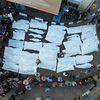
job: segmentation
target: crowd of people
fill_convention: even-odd
[[[83,79],[79,80],[78,81],[76,76],[76,81],[71,81],[67,79],[62,77],[63,76],[55,76],[51,74],[52,75],[43,75],[38,72],[34,75],[30,76],[28,75],[24,75],[8,71],[1,71],[0,74],[0,97],[4,97],[9,91],[13,90],[13,94],[11,96],[9,100],[16,100],[11,98],[15,98],[18,95],[25,94],[27,90],[28,91],[32,90],[35,87],[39,87],[45,90],[43,91],[45,92],[49,92],[51,89],[52,88],[60,87],[73,86],[86,85],[87,83],[91,83],[95,85],[96,87],[96,82],[91,75],[90,77]],[[97,77],[100,78],[100,76]]]
[[[9,9],[5,7],[4,8],[0,8],[0,42],[5,43],[5,41],[7,40],[7,36],[8,38],[10,33],[11,33],[12,27],[13,16],[11,12],[13,11],[9,8]],[[2,44],[1,43],[1,45],[2,45]]]

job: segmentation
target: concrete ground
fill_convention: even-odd
[[[86,85],[88,86],[84,86],[80,87],[81,86],[77,87],[73,87],[59,88],[52,88],[50,92],[46,93],[45,94],[44,89],[40,88],[35,88],[35,87],[30,91],[25,94],[25,95],[18,96],[17,95],[16,100],[21,100],[19,99],[23,98],[23,100],[36,100],[34,99],[38,96],[42,96],[44,98],[49,95],[53,96],[52,97],[52,100],[73,100],[74,97],[78,97],[79,96],[86,91],[87,91],[87,89],[91,88],[91,85]],[[0,99],[1,100],[8,100],[9,96],[13,93],[11,91],[10,93],[5,96],[7,97],[1,98]]]

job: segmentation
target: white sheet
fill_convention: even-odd
[[[31,69],[31,65],[32,66],[35,67],[36,65],[36,60],[38,57],[38,55],[33,53],[26,52],[22,52],[22,54],[19,61],[19,65],[25,67],[23,66],[30,66],[29,68]]]
[[[93,55],[80,55],[82,56],[77,56],[75,57],[76,63],[77,64],[82,64],[90,62],[93,60]]]
[[[36,60],[38,57],[38,55],[33,53],[25,52],[27,51],[22,51],[19,49],[12,48],[10,47],[6,47],[5,49],[3,63],[4,61],[4,66],[3,67],[4,69],[16,72],[18,72],[18,71],[23,74],[34,74],[34,73],[37,69]]]
[[[74,68],[72,64],[67,64],[65,67],[63,64],[59,64],[57,69],[57,73],[63,72],[66,71],[74,70]]]
[[[3,66],[3,69],[15,72],[23,74],[35,74],[37,71],[37,66],[21,66],[23,65],[19,66],[21,65],[16,65],[15,63],[9,62],[5,62]]]
[[[74,42],[78,45],[81,45],[82,41],[81,43],[81,39],[79,35],[77,34],[73,35],[67,37],[68,41],[70,41]]]
[[[55,25],[51,25],[48,30],[47,34],[46,39],[47,40],[56,44],[57,45],[61,45],[62,42],[64,38],[64,36],[66,32],[65,29],[67,28],[65,26]]]
[[[39,50],[39,60],[40,58],[41,62],[38,67],[40,68],[47,69],[54,71],[56,71],[57,58],[57,54],[59,51],[59,47],[55,46],[61,44],[63,39],[66,32],[65,30],[67,30],[67,31],[70,36],[67,36],[68,41],[64,43],[66,55],[65,54],[64,58],[60,58],[57,60],[59,60],[57,68],[57,73],[70,70],[74,70],[74,67],[72,66],[76,66],[78,68],[90,68],[92,65],[88,62],[90,62],[93,60],[93,56],[91,55],[82,55],[73,57],[69,57],[71,56],[79,54],[87,54],[96,51],[98,51],[98,47],[99,41],[96,35],[96,25],[87,25],[75,27],[66,28],[65,26],[55,25],[51,25],[48,30],[46,38],[48,40],[53,43],[44,43],[44,44],[43,48],[41,43],[36,43],[42,40],[40,40],[36,38],[31,38],[30,40],[34,41],[38,41],[37,42],[35,43],[31,42],[25,42],[24,49],[30,49],[35,50],[33,49]],[[36,60],[38,56],[38,55],[29,53],[29,52],[22,51],[22,46],[20,42],[17,42],[16,44],[15,40],[11,40],[10,38],[9,44],[13,46],[14,47],[18,47],[16,48],[6,47],[5,50],[4,57],[3,62],[4,60],[4,64],[3,68],[9,70],[16,72],[20,71],[18,72],[25,74],[31,74],[35,73],[37,69]],[[13,23],[13,28],[22,29],[22,30],[18,31],[17,31],[16,35],[14,32],[13,35],[13,39],[20,40],[24,40],[25,36],[25,32],[26,31],[27,31],[29,27],[29,21],[25,20],[20,20],[18,21]],[[33,33],[32,33],[28,35],[37,36],[41,36],[41,34],[44,34],[44,31],[42,31],[47,29],[47,22],[40,21],[32,19],[31,18],[30,27],[39,29],[32,29],[31,28],[28,30],[36,33],[37,33],[37,35],[33,35]],[[77,34],[75,33],[80,33],[80,32],[82,33],[81,37]],[[81,41],[82,38],[83,44]],[[44,29],[42,30],[38,30],[40,29]],[[23,30],[26,30],[24,31],[21,31]],[[82,49],[82,53],[81,51]],[[21,33],[23,34],[20,34]],[[19,65],[16,65],[17,64]]]
[[[83,43],[81,44],[82,54],[86,54],[96,51],[98,51],[98,47],[99,41],[97,36],[95,35],[97,34],[96,31],[96,25],[86,25],[82,26],[82,37]]]
[[[5,52],[4,55],[4,60],[2,61],[7,62],[12,62],[16,64],[24,65],[28,65],[32,66],[34,64],[33,61],[34,60],[27,61],[30,59],[37,59],[32,57],[34,57],[33,54],[30,54],[26,52],[21,52],[20,54],[20,51],[18,55],[17,55],[13,53],[11,53]],[[29,61],[28,62],[28,63],[25,62]],[[36,57],[37,57],[37,56],[36,55]]]
[[[95,37],[97,33],[96,32],[96,25],[85,25],[83,26],[82,27],[82,40],[87,39],[91,37]]]
[[[47,50],[49,50],[56,51],[58,54],[59,50],[60,52],[59,47],[52,43],[44,43],[43,49],[44,48]]]
[[[96,25],[94,24],[90,24],[92,25],[83,25],[75,27],[71,27],[67,28],[67,31],[69,35],[79,33],[83,32],[81,33],[83,34],[89,32],[91,33],[89,34],[96,34]]]
[[[20,12],[19,11],[19,15],[26,17],[29,16],[27,14]]]
[[[41,42],[41,40],[37,38],[32,38],[28,40],[30,40],[36,42]]]
[[[67,55],[67,56],[78,55],[76,54],[81,54],[81,45],[82,43],[79,35],[75,34],[76,35],[72,35],[67,37],[68,41],[64,42],[64,45],[66,49],[65,51]]]
[[[9,46],[18,48],[22,48],[23,50],[24,41],[15,40],[11,39],[9,39],[8,47]]]
[[[71,27],[67,28],[67,32],[69,35],[72,34],[81,33],[82,31],[82,26],[78,26],[76,27]]]
[[[83,33],[82,32],[81,38],[82,36],[82,40],[83,40],[87,39],[91,37],[95,37],[97,35],[92,32],[88,31]]]
[[[36,19],[31,19],[30,26],[31,28],[35,28],[47,30],[47,22],[35,20]]]
[[[42,38],[42,36],[40,35],[35,34],[31,33],[30,32],[29,36],[33,36],[35,38]]]
[[[87,54],[97,51],[99,51],[98,46],[93,43],[93,45],[92,43],[89,47],[88,44],[84,44],[81,46],[82,52],[82,54]]]
[[[76,54],[81,54],[81,52],[79,42],[75,41],[66,41],[68,42],[64,42],[64,45],[66,49],[65,51],[67,56],[78,55]]]
[[[42,59],[42,63],[39,64],[38,67],[39,68],[45,69],[53,71],[56,71],[56,62],[58,62],[54,59],[50,59],[44,58]],[[47,60],[47,61],[46,62],[46,60]],[[51,60],[51,61],[50,62],[50,60]]]
[[[93,34],[96,35],[97,34],[96,31],[96,25],[95,24],[91,24],[89,25],[85,25],[81,26],[82,28],[82,32],[83,34],[89,32],[91,33],[89,34]]]
[[[25,42],[24,45],[24,50],[30,50],[28,49],[33,50],[38,50],[39,51],[41,47],[42,49],[42,43],[38,42]]]
[[[21,55],[22,51],[22,49],[9,47],[5,47],[4,54],[7,53],[13,55]]]
[[[85,68],[83,69],[90,68],[92,65],[88,62],[91,62],[93,60],[93,56],[91,55],[78,56],[74,57],[67,57],[67,56],[66,54],[64,58],[59,58],[58,61],[57,71],[58,73],[61,72],[70,70],[74,70],[74,66],[77,68]]]
[[[96,36],[95,37],[91,37],[82,41],[84,42],[81,44],[82,54],[86,54],[96,51],[98,51],[98,47],[99,41]]]
[[[35,17],[35,20],[43,21],[43,19],[41,18]]]
[[[13,55],[5,52],[4,54],[4,58],[3,61],[6,62],[12,62],[16,64],[18,64],[20,59],[18,58],[21,58],[16,55]]]
[[[15,72],[18,72],[19,68],[19,66],[12,62],[5,62],[3,66],[3,69]]]
[[[28,64],[33,64],[34,61],[34,64],[37,58],[37,54],[27,52],[23,51],[20,51],[16,53],[14,51],[10,53],[8,52],[4,52],[4,61],[7,61],[5,60],[10,61],[14,63],[23,65]],[[33,59],[29,61],[28,60],[30,59]],[[27,63],[26,64],[27,61],[29,62]]]
[[[15,21],[13,22],[12,27],[12,28],[25,30],[27,33],[29,26],[29,21],[27,20],[20,19],[22,20]]]
[[[75,64],[75,57],[67,57],[66,54],[64,58],[59,58],[58,60],[57,73],[65,71],[74,70],[74,67],[73,67]]]
[[[16,30],[14,31],[13,32],[13,37],[11,38],[18,40],[24,40],[25,38],[25,31],[21,30]]]
[[[12,13],[10,13],[7,15],[13,23],[14,19],[12,15]]]
[[[35,62],[32,61],[32,60],[29,60],[27,58],[24,58],[19,56],[17,58],[16,56],[12,56],[11,54],[9,57],[4,59],[4,62],[11,62],[20,65],[20,66],[32,66],[35,65]],[[10,58],[9,60],[8,58]],[[12,58],[12,59],[11,59]]]
[[[81,65],[77,65],[74,67],[78,68],[87,69],[92,67],[92,64],[88,63],[86,63]]]
[[[57,50],[54,49],[45,48],[44,47],[39,50],[41,52],[39,53],[39,57],[48,57],[48,59],[51,59],[52,58],[53,59],[57,58]],[[50,57],[52,57],[50,58]]]
[[[56,67],[57,59],[56,61],[57,57],[57,53],[54,49],[54,51],[49,49],[42,48],[41,50],[40,48],[39,58],[41,61],[41,62],[38,67],[41,68],[47,69],[51,70],[56,71]]]
[[[28,66],[21,66],[23,65],[19,66],[19,73],[26,74],[30,74],[28,75],[32,74],[35,74],[37,71],[37,66],[36,65]]]
[[[31,29],[30,27],[29,31],[39,34],[44,34],[44,31],[37,29]]]

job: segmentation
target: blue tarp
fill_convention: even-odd
[[[3,19],[3,16],[1,14],[0,16],[0,21],[4,20]]]
[[[15,4],[16,9],[19,10],[26,10],[25,6],[19,4]]]
[[[93,96],[92,97],[91,95],[90,100],[95,100]]]
[[[57,22],[55,23],[60,23],[63,13],[61,11],[58,15],[53,17],[53,21]]]

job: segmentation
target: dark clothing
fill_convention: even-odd
[[[97,86],[97,82],[94,80],[93,79],[93,83],[95,87]]]

